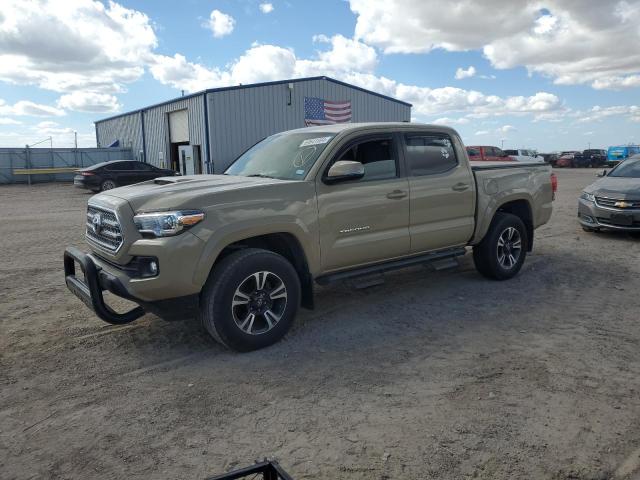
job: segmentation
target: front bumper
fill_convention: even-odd
[[[640,210],[628,210],[603,207],[594,202],[590,202],[581,198],[578,203],[578,218],[581,225],[587,228],[596,229],[608,229],[624,231],[640,231]]]
[[[64,253],[64,261],[65,281],[68,288],[74,294],[101,319],[112,324],[121,324],[130,323],[145,314],[145,310],[140,305],[125,313],[117,313],[104,302],[103,291],[108,290],[116,295],[129,300],[136,301],[128,293],[118,278],[96,265],[92,257],[73,247],[68,247]],[[76,275],[75,263],[78,263],[84,275],[83,279]]]

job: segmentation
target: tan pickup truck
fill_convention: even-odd
[[[472,246],[475,265],[482,275],[499,280],[511,278],[519,271],[533,244],[534,230],[548,221],[552,211],[553,192],[550,166],[541,163],[503,162],[470,164],[463,144],[455,130],[440,126],[400,123],[327,125],[284,132],[266,138],[242,154],[223,174],[161,178],[95,195],[88,201],[85,236],[92,253],[86,254],[72,247],[65,250],[64,266],[67,286],[105,321],[116,324],[133,321],[148,311],[164,316],[177,305],[194,304],[204,326],[214,338],[231,349],[245,351],[264,347],[278,341],[290,328],[300,305],[313,308],[313,285],[377,275],[385,271],[412,265],[449,262]],[[104,290],[139,304],[127,313],[117,313],[104,302]],[[84,275],[76,275],[76,264],[80,265]]]

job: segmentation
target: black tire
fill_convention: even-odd
[[[528,246],[528,236],[526,228],[524,224],[520,218],[512,214],[501,212],[497,212],[494,217],[488,231],[482,241],[474,247],[473,252],[474,262],[477,270],[485,277],[497,280],[505,280],[514,277],[520,270],[524,262]],[[515,262],[511,266],[507,268],[504,263],[509,262],[508,258],[501,262],[498,252],[502,251],[504,257],[505,247],[500,250],[498,243],[501,238],[509,229],[515,229],[520,241],[520,247],[517,258],[515,254],[515,242],[510,239],[507,243],[509,244],[508,251],[515,258]],[[514,232],[513,238],[517,238]]]
[[[102,182],[100,187],[100,191],[103,191],[110,190],[117,187],[116,181],[108,179]]]
[[[293,323],[299,307],[301,294],[300,280],[294,267],[283,257],[270,251],[253,248],[246,248],[230,254],[215,265],[201,293],[199,317],[204,327],[216,341],[233,350],[243,352],[264,348],[280,340],[289,330]],[[257,313],[247,326],[250,331],[255,322],[256,328],[251,334],[241,328],[251,316],[251,309],[260,302],[260,308],[267,308],[272,313],[281,314],[276,322],[270,322],[275,316]],[[238,299],[237,292],[246,293],[245,285],[252,286],[255,280],[256,293],[250,293],[251,301],[244,304],[234,306],[234,301]],[[281,287],[273,287],[269,295],[269,285],[279,285],[278,281],[285,286],[284,307],[281,299],[273,300],[269,297]],[[255,276],[266,272],[267,279],[263,282],[263,289],[257,285],[258,279],[252,280]],[[259,326],[263,326],[264,331],[260,332]],[[268,303],[266,307],[262,302]]]

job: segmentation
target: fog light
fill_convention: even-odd
[[[159,263],[156,257],[136,257],[131,265],[134,269],[134,276],[138,278],[148,278],[157,276],[159,272]]]
[[[588,223],[595,223],[595,222],[594,218],[588,215],[584,215],[584,213],[582,216],[583,220],[587,222]]]

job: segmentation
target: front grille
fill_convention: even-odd
[[[86,236],[89,241],[106,250],[113,253],[117,252],[123,243],[123,237],[120,224],[115,213],[111,210],[93,205],[88,205],[86,223]]]
[[[597,196],[596,198],[596,202],[599,206],[616,209],[622,210],[635,209],[640,209],[640,200],[632,200],[614,199],[605,197],[601,197]],[[623,208],[615,205],[618,202],[624,202],[629,205]]]

